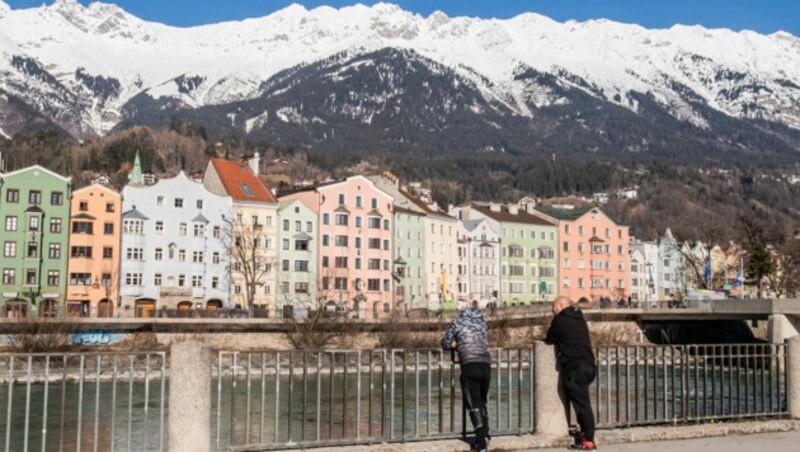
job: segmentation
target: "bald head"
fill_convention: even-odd
[[[571,302],[569,298],[563,296],[559,296],[553,301],[552,310],[553,314],[556,315],[560,313],[564,309],[571,306]]]

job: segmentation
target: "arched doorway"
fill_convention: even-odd
[[[135,300],[135,313],[136,317],[140,317],[149,318],[155,317],[156,304],[156,300],[147,298],[143,298]]]
[[[212,316],[215,313],[220,309],[222,309],[223,304],[221,300],[217,299],[212,299],[207,301],[206,305],[206,309]]]
[[[40,317],[47,318],[53,318],[57,317],[58,313],[58,305],[56,300],[52,299],[46,299],[41,302],[40,309]]]
[[[109,299],[103,299],[98,302],[97,307],[97,317],[113,317],[113,305]]]
[[[5,302],[5,314],[6,318],[23,318],[27,317],[28,305],[26,301],[18,299],[12,299]]]
[[[191,312],[193,308],[193,302],[186,300],[179,302],[177,306],[178,310],[178,317],[187,317],[191,316]]]

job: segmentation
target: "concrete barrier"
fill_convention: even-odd
[[[534,380],[534,398],[535,402],[534,413],[535,419],[534,430],[536,434],[545,435],[549,437],[568,437],[567,417],[564,404],[559,391],[559,375],[557,367],[557,361],[554,347],[537,340],[534,344],[535,369]]]
[[[787,341],[786,353],[787,357],[786,369],[787,375],[786,374],[787,408],[790,416],[795,419],[800,419],[800,336],[795,336]]]
[[[170,352],[169,406],[168,425],[168,451],[173,452],[209,452],[211,447],[210,421],[211,415],[211,388],[212,376],[211,369],[212,357],[210,347],[195,341],[189,341],[172,345]]]

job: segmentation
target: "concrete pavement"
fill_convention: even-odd
[[[785,451],[800,450],[800,430],[790,432],[782,432],[746,435],[731,435],[727,436],[684,440],[634,443],[605,445],[599,444],[599,450],[611,452],[671,452],[675,451],[686,452],[710,452],[714,451],[737,452],[749,452],[757,450],[768,451]],[[567,448],[550,448],[546,449],[538,449],[537,452],[548,452],[563,451]]]

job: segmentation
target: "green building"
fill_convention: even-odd
[[[500,234],[500,286],[499,301],[500,305],[515,305],[551,301],[558,296],[558,264],[559,260],[558,237],[558,226],[554,223],[534,213],[534,202],[524,199],[517,204],[473,203],[458,208],[461,220],[487,219]]]
[[[425,214],[411,209],[396,206],[394,210],[395,240],[394,269],[393,274],[396,282],[395,289],[395,303],[408,309],[429,307],[425,291],[424,254],[424,226]]]
[[[64,305],[67,280],[68,243],[70,219],[71,180],[37,165],[0,175],[0,215],[2,222],[0,269],[2,276],[0,283],[0,298],[3,304],[3,314],[7,317],[45,317],[58,315]]]

